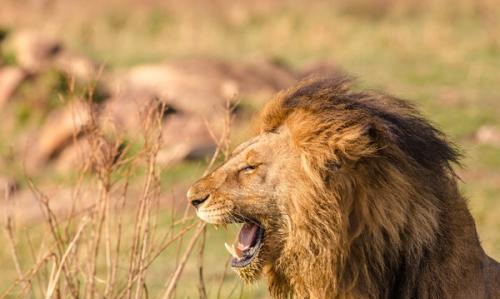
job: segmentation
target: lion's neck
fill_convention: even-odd
[[[367,299],[376,298],[399,299],[422,298],[452,298],[465,274],[472,267],[479,267],[484,255],[479,243],[473,220],[463,199],[455,188],[451,188],[441,195],[449,198],[435,198],[436,206],[415,202],[404,207],[408,213],[405,219],[399,219],[403,224],[396,226],[393,217],[404,217],[396,212],[384,215],[385,223],[363,223],[354,219],[365,219],[369,216],[376,220],[374,215],[356,215],[367,211],[353,211],[343,224],[338,222],[329,224],[343,227],[349,233],[343,237],[337,230],[320,228],[325,223],[310,223],[310,227],[301,229],[292,239],[292,245],[285,249],[285,253],[275,267],[267,271],[270,291],[274,298],[336,298]]]
[[[434,234],[433,242],[422,245],[419,251],[415,252],[405,249],[400,255],[400,261],[387,276],[391,283],[391,292],[378,298],[404,299],[417,298],[480,298],[472,293],[467,293],[471,289],[466,286],[471,284],[474,279],[473,273],[480,273],[484,261],[486,256],[480,245],[474,222],[464,200],[457,190],[452,190],[446,195],[450,196],[445,200],[441,201],[442,205],[440,208],[443,212],[439,214],[437,228]],[[412,243],[411,237],[408,242]]]

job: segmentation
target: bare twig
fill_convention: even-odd
[[[198,271],[199,273],[199,287],[198,285],[199,293],[199,298],[202,299],[206,299],[207,297],[205,284],[203,272],[203,267],[205,251],[206,235],[206,226],[203,230],[200,246],[198,262],[199,261]]]
[[[230,261],[232,257],[229,257],[226,261],[224,266],[224,270],[219,283],[218,285],[216,298],[219,299],[221,295],[222,288],[224,284],[225,279],[227,272],[229,264]]]
[[[19,278],[23,277],[22,276],[22,272],[21,267],[19,262],[19,258],[17,253],[14,239],[13,234],[14,236],[13,230],[14,230],[13,226],[13,222],[12,209],[10,201],[10,188],[7,182],[4,187],[5,191],[4,197],[5,205],[5,219],[4,232],[6,236],[11,253],[15,268]]]
[[[55,287],[60,275],[62,269],[65,263],[67,258],[73,247],[79,238],[83,230],[86,226],[88,224],[85,220],[82,224],[78,230],[74,238],[70,243],[63,256],[62,257],[58,267],[57,270],[54,275],[50,280],[48,285],[46,294],[45,298],[48,299],[52,298],[53,292],[54,294]]]
[[[183,271],[187,261],[195,245],[197,240],[204,230],[206,225],[205,223],[200,223],[197,230],[190,240],[190,241],[179,264],[176,269],[174,275],[171,280],[163,297],[163,299],[171,299],[179,279]]]
[[[170,248],[178,247],[177,262],[162,291],[163,298],[172,299],[194,249],[198,247],[198,290],[200,299],[208,298],[205,277],[205,249],[207,233],[206,225],[195,220],[187,203],[182,212],[172,199],[171,223],[163,227],[159,212],[160,168],[155,164],[161,144],[164,105],[160,107],[147,107],[144,129],[144,143],[138,154],[129,154],[121,136],[111,138],[99,127],[95,109],[90,109],[91,120],[82,131],[75,129],[72,135],[73,143],[80,141],[83,135],[90,149],[87,161],[78,168],[78,177],[71,190],[69,210],[63,214],[55,210],[50,198],[29,178],[28,184],[43,213],[45,225],[41,229],[41,237],[32,240],[28,234],[25,241],[18,238],[13,216],[9,214],[5,224],[4,231],[17,274],[17,279],[0,298],[30,297],[35,298],[147,298],[154,292],[146,279],[148,271],[161,254]],[[218,146],[214,154],[209,160],[206,175],[222,155],[225,159],[228,154],[232,106],[227,101],[224,127],[220,135],[216,136],[210,127],[209,131]],[[142,186],[140,190],[131,187],[136,173],[141,173]],[[31,264],[24,260],[21,252],[24,245],[22,241],[26,243]],[[89,86],[88,98],[89,106],[96,86]],[[217,294],[219,298],[227,269],[226,265]],[[135,214],[125,213],[129,207],[135,207]],[[70,90],[74,91],[74,80],[70,79]],[[31,269],[23,274],[23,267]]]

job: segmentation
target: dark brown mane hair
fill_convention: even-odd
[[[482,253],[473,220],[462,197],[458,191],[453,164],[459,163],[460,154],[444,135],[421,116],[414,107],[407,102],[385,94],[372,91],[352,91],[353,80],[346,76],[332,77],[306,80],[294,87],[280,93],[264,107],[257,125],[259,133],[277,131],[282,125],[289,128],[293,145],[302,154],[304,182],[297,182],[297,192],[290,195],[291,204],[288,212],[293,224],[287,246],[268,276],[271,293],[276,298],[287,298],[291,293],[297,298],[449,298],[459,287],[471,265],[477,266]]]
[[[356,123],[366,123],[367,128],[373,134],[377,133],[372,126],[382,125],[387,138],[394,142],[402,152],[420,166],[432,171],[439,173],[445,168],[451,171],[451,163],[459,164],[460,155],[455,146],[447,140],[443,134],[422,117],[411,103],[379,92],[362,91],[358,92],[350,90],[354,80],[346,74],[324,78],[311,78],[292,88],[279,94],[274,102],[263,111],[262,123],[264,131],[271,131],[283,124],[289,114],[294,111],[301,110],[309,112],[315,116],[328,122],[334,111],[343,110],[342,115],[334,115],[345,119],[336,119],[335,122]]]

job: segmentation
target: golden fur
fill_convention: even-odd
[[[451,164],[458,163],[459,155],[442,134],[419,115],[408,103],[387,95],[373,92],[355,92],[350,89],[351,80],[343,77],[306,80],[279,94],[264,107],[257,125],[258,136],[238,147],[226,163],[193,185],[188,194],[189,199],[206,198],[197,210],[198,216],[210,223],[230,223],[243,219],[254,219],[265,229],[264,243],[257,256],[248,267],[236,269],[243,279],[250,282],[265,274],[272,298],[454,298],[500,298],[500,267],[481,248],[473,220],[457,187],[457,179]]]

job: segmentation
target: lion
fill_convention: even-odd
[[[255,137],[237,147],[225,163],[192,185],[187,195],[199,218],[211,224],[241,223],[242,227],[235,245],[225,245],[233,256],[231,266],[245,282],[253,282],[262,275],[266,277],[272,298],[384,298],[388,299],[443,298],[500,298],[500,265],[485,254],[480,244],[474,221],[458,188],[454,165],[460,166],[460,153],[445,135],[423,118],[411,104],[389,95],[372,91],[354,91],[353,80],[345,76],[305,79],[293,87],[281,92],[265,105],[257,121]]]

